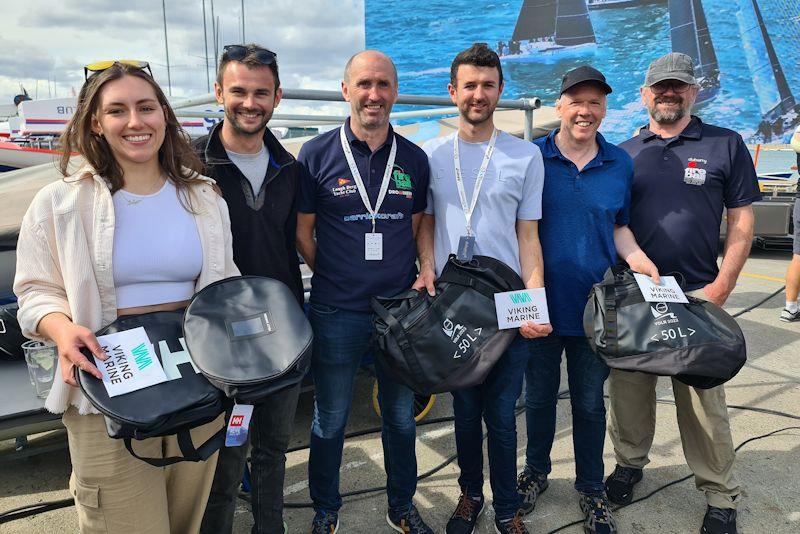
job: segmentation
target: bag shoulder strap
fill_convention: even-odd
[[[194,445],[190,433],[190,429],[186,428],[182,429],[176,434],[179,447],[183,456],[166,457],[158,458],[143,457],[138,455],[133,449],[131,438],[124,438],[124,443],[126,448],[132,456],[156,467],[165,467],[183,461],[197,462],[206,460],[224,445],[226,432],[226,427],[224,426],[197,448]]]
[[[605,333],[606,349],[609,354],[616,355],[618,351],[618,333],[617,310],[617,289],[616,284],[612,283],[605,287],[605,291],[603,292],[605,313],[604,319],[605,325]]]
[[[394,316],[386,310],[382,304],[373,298],[371,301],[371,305],[377,316],[385,322],[396,341],[412,371],[418,376],[424,376],[424,373],[417,357],[416,353],[412,348],[407,336],[404,328]]]

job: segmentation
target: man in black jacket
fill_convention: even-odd
[[[296,216],[295,193],[302,168],[266,126],[282,97],[275,54],[259,45],[227,45],[219,65],[215,89],[217,100],[224,108],[226,118],[214,127],[208,135],[195,141],[194,147],[206,164],[210,176],[216,180],[229,207],[233,240],[234,261],[243,275],[257,275],[277,279],[291,288],[302,307],[303,289],[295,243]],[[299,385],[272,394],[255,407],[251,426],[252,506],[254,521],[253,534],[283,532],[283,490],[285,459],[299,393]],[[247,446],[221,449],[210,496],[201,528],[203,534],[231,533],[237,493],[245,465]]]

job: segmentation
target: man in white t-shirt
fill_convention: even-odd
[[[485,44],[475,44],[457,55],[451,66],[450,96],[460,112],[458,133],[428,142],[423,148],[429,156],[431,171],[427,206],[417,237],[420,262],[420,275],[413,288],[434,292],[433,281],[442,270],[450,254],[467,249],[467,255],[477,254],[497,258],[519,273],[528,288],[542,287],[544,282],[541,252],[538,234],[544,173],[542,158],[539,147],[495,129],[493,115],[503,89],[502,71],[498,55]],[[527,323],[481,385],[454,392],[455,430],[461,492],[457,506],[447,525],[446,534],[471,534],[483,507],[483,454],[481,418],[485,420],[488,431],[488,454],[496,533],[527,534],[520,511],[521,498],[516,488],[517,439],[515,409],[530,351],[529,338],[545,336],[553,330],[550,326]]]

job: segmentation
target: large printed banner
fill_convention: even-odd
[[[366,46],[387,52],[397,63],[402,93],[445,96],[449,75],[449,66],[455,54],[475,42],[488,42],[501,56],[506,81],[504,98],[539,96],[545,106],[555,103],[562,74],[581,64],[590,64],[603,71],[615,91],[609,97],[609,112],[601,130],[611,141],[621,142],[648,120],[638,95],[650,60],[674,50],[693,56],[701,87],[694,113],[707,121],[739,131],[749,142],[786,143],[800,120],[800,0],[501,0],[484,2],[469,0],[365,0]]]

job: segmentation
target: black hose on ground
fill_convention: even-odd
[[[72,506],[75,501],[71,498],[59,500],[48,501],[20,507],[9,510],[0,514],[0,524],[50,511]],[[763,408],[728,404],[728,408],[736,409],[800,420],[800,416],[780,411]],[[650,498],[657,493],[667,488],[690,479],[693,475],[692,474],[669,482],[657,488],[646,495],[634,500],[629,505],[619,506],[618,510]],[[799,426],[789,426],[747,439],[736,447],[735,451],[754,441],[767,438],[788,430],[800,430]],[[452,455],[440,464],[418,476],[416,480],[421,481],[440,471],[457,459],[457,455]],[[778,290],[754,304],[732,315],[732,317],[738,317],[757,308],[786,289],[784,285]],[[386,486],[356,490],[342,494],[342,498],[354,497],[368,494],[386,492]],[[352,432],[345,435],[345,439],[363,436],[382,432],[380,426],[368,429]],[[422,426],[455,421],[453,416],[432,419],[420,422],[417,426]],[[309,502],[284,502],[284,508],[310,508],[314,505]],[[547,534],[555,534],[573,526],[582,524],[584,520],[578,520],[549,531]],[[308,444],[288,449],[287,453],[308,449]],[[565,390],[558,393],[558,399],[563,400],[569,398],[569,391]],[[658,403],[674,405],[674,401],[666,399],[659,399]],[[238,496],[249,503],[249,495],[242,492]],[[524,407],[518,406],[516,410],[517,416],[524,411]],[[486,439],[485,432],[482,439]]]

